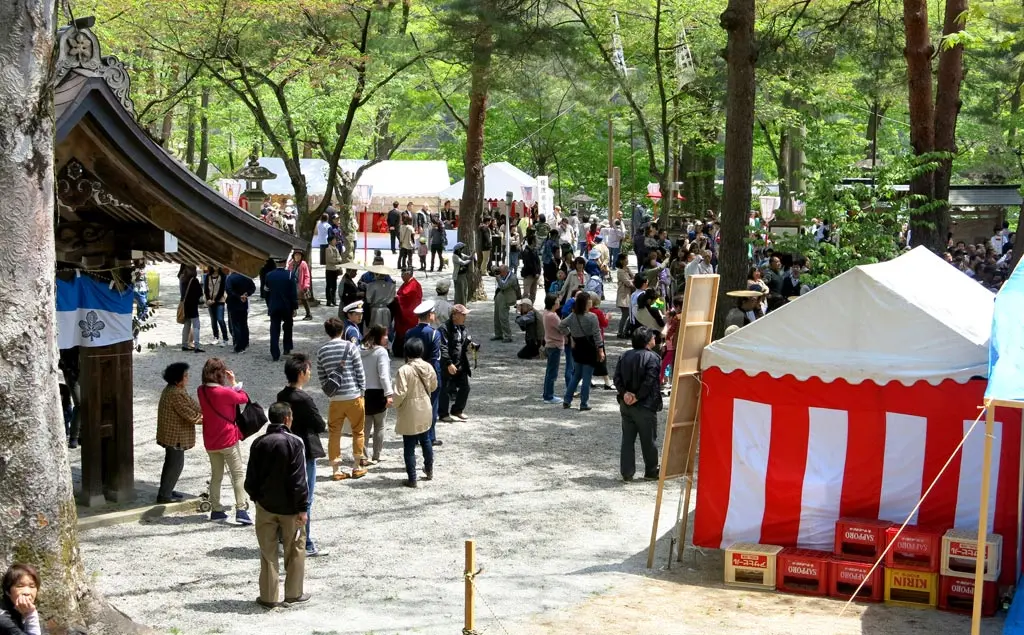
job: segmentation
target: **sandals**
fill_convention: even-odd
[[[351,474],[350,478],[355,479],[361,478],[367,474],[367,470],[363,469],[354,469]]]
[[[341,472],[336,472],[332,474],[332,480],[337,481],[345,480],[351,478],[349,474],[343,471]]]

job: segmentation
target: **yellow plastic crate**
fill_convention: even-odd
[[[936,608],[938,603],[938,574],[913,570],[885,569],[884,602],[891,605],[921,608]]]

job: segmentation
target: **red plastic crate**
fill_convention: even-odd
[[[832,554],[822,551],[793,548],[787,548],[778,554],[776,566],[776,590],[790,593],[819,596],[826,596],[829,591],[829,565]]]
[[[873,563],[881,554],[885,546],[885,532],[893,524],[887,521],[852,518],[841,518],[836,521],[834,552],[840,559]]]
[[[850,599],[858,585],[867,575],[873,564],[863,562],[846,560],[834,557],[829,563],[829,597],[844,599]],[[883,598],[883,579],[884,567],[879,565],[871,575],[867,582],[855,598],[857,601],[874,602],[881,602]]]
[[[975,585],[974,578],[939,575],[939,592],[938,609],[945,611],[963,614],[971,614],[973,610],[973,596]],[[988,581],[983,583],[982,600],[982,617],[991,617],[996,613],[998,598],[996,582]]]
[[[913,570],[934,573],[939,571],[941,551],[941,540],[943,532],[929,530],[922,527],[907,525],[886,554],[885,562],[886,568],[895,568],[903,570]],[[892,542],[900,527],[892,526],[886,530],[886,547]]]

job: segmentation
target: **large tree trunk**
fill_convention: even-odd
[[[928,26],[927,4],[925,0],[904,0],[905,47],[904,52],[907,64],[907,80],[909,95],[910,141],[917,157],[933,152],[935,140],[932,93],[931,57],[933,53]],[[938,233],[931,204],[934,198],[934,172],[924,170],[911,179],[910,188],[912,211],[910,225],[913,243],[926,245],[935,251],[945,247],[945,236]]]
[[[203,87],[201,94],[200,115],[200,154],[197,175],[204,181],[208,179],[209,165],[209,131],[208,110],[210,103],[210,94],[211,92],[209,87]]]
[[[792,211],[793,204],[798,198],[803,201],[803,194],[806,188],[804,176],[804,166],[805,160],[804,143],[806,136],[806,128],[803,124],[791,128],[789,132],[789,146],[788,185],[790,193],[790,211]]]
[[[483,156],[487,102],[490,84],[493,47],[493,34],[489,26],[481,25],[481,30],[474,43],[471,70],[470,101],[467,128],[466,150],[464,162],[465,175],[464,190],[460,204],[459,240],[467,245],[464,253],[477,254],[477,232],[483,207],[484,191]],[[483,299],[482,268],[487,263],[480,263],[471,270],[470,286],[476,298]]]
[[[791,165],[791,160],[790,129],[782,126],[780,134],[778,150],[776,159],[777,175],[777,184],[780,201],[780,212],[784,215],[788,215],[792,213],[792,203],[790,193]]]
[[[720,24],[728,33],[726,52],[727,74],[724,192],[721,215],[721,242],[719,252],[719,273],[721,277],[719,303],[714,331],[716,337],[722,337],[729,298],[724,294],[729,291],[745,288],[747,264],[746,243],[747,219],[751,204],[755,78],[757,51],[754,36],[755,0],[729,0],[728,6],[720,17]]]
[[[0,68],[7,70],[0,92],[0,180],[4,185],[4,196],[0,198],[0,228],[7,248],[0,251],[0,398],[0,525],[0,570],[15,562],[31,563],[39,569],[43,583],[39,612],[52,635],[88,625],[94,633],[134,633],[133,625],[90,591],[78,546],[76,525],[77,519],[58,392],[54,284],[55,276],[53,150],[53,98],[51,80],[55,12],[53,0],[0,2]]]
[[[943,49],[939,57],[934,120],[935,150],[952,154],[956,152],[955,133],[957,118],[961,106],[960,91],[963,75],[963,44]],[[933,195],[937,202],[932,213],[937,239],[941,240],[940,251],[946,248],[948,231],[950,224],[950,211],[948,199],[952,167],[952,155],[939,161],[934,176]],[[950,35],[962,31],[968,5],[968,0],[946,0],[943,34]]]
[[[186,145],[184,161],[187,166],[192,170],[196,170],[196,129],[194,95],[190,95],[187,99],[186,124]]]

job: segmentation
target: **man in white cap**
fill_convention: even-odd
[[[437,297],[434,298],[434,309],[435,319],[434,324],[439,327],[445,324],[450,316],[452,304],[448,301],[447,296],[450,289],[450,282],[447,280],[439,280],[436,286]]]
[[[413,310],[418,322],[405,333],[405,340],[418,337],[423,343],[424,349],[423,360],[429,363],[434,369],[437,376],[437,383],[440,388],[441,381],[440,362],[441,354],[441,333],[431,326],[434,319],[435,300],[428,299],[418,304]],[[431,395],[432,413],[432,424],[428,434],[428,438],[432,445],[442,445],[442,441],[436,438],[435,429],[438,416],[438,405],[439,387],[433,391]]]
[[[518,314],[515,319],[516,323],[525,333],[525,345],[517,354],[518,359],[536,359],[544,345],[544,327],[542,318],[534,308],[532,301],[528,298],[523,298],[516,303]]]
[[[439,398],[438,412],[440,420],[447,422],[458,420],[464,422],[469,420],[464,414],[470,389],[469,379],[472,369],[469,359],[469,350],[479,347],[472,340],[465,327],[466,317],[470,311],[464,304],[456,304],[452,307],[450,319],[440,328],[441,338],[441,374],[442,380]]]
[[[343,338],[359,346],[359,344],[362,338],[361,325],[363,314],[363,301],[356,301],[347,305],[343,308],[345,315],[344,323],[345,327]]]

